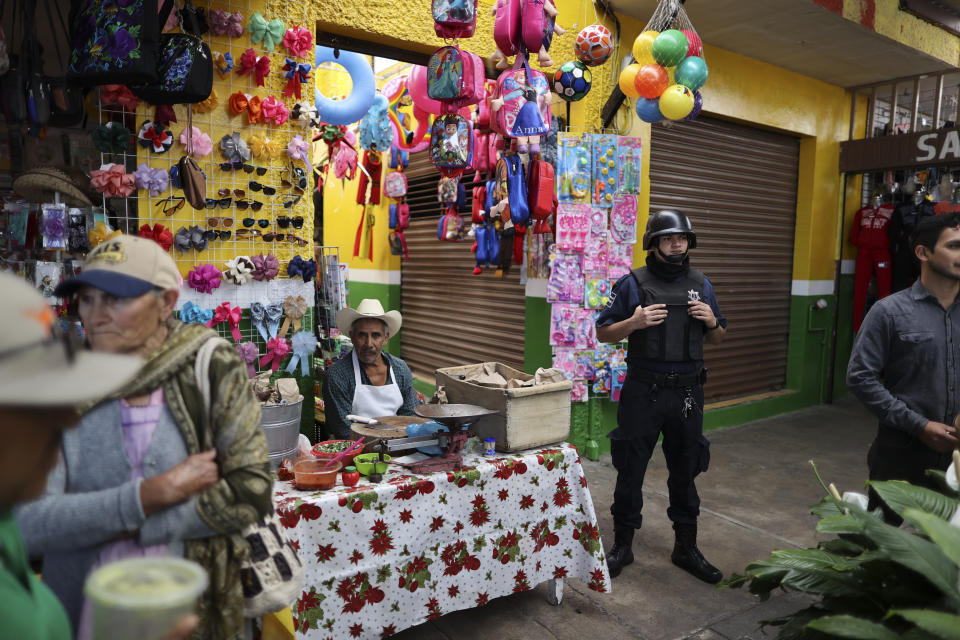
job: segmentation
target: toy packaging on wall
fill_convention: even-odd
[[[611,368],[611,400],[615,402],[619,401],[621,391],[627,376],[627,366],[618,366]]]
[[[585,247],[582,268],[585,276],[593,276],[603,278],[607,278],[608,262],[607,248],[609,241],[608,233],[604,231],[599,233],[595,232],[589,235]]]
[[[575,378],[591,380],[595,377],[594,354],[594,350],[580,350],[576,352],[576,357]]]
[[[571,393],[571,402],[587,402],[589,389],[588,385],[586,380],[573,380],[573,387]]]
[[[632,269],[634,245],[626,244],[609,243],[607,250],[607,277],[612,280],[615,281],[625,275],[629,274]]]
[[[637,224],[638,196],[631,194],[618,194],[613,197],[613,205],[611,209],[610,222],[611,239],[615,242],[623,244],[636,244],[637,236],[636,228]]]
[[[584,294],[584,307],[587,309],[601,309],[606,305],[609,300],[612,288],[610,281],[604,278],[587,278],[585,281]]]
[[[559,203],[570,203],[585,204],[591,202],[591,178],[592,174],[591,153],[592,138],[590,134],[559,133],[558,140],[557,195]]]
[[[552,307],[551,316],[550,345],[557,347],[577,347],[578,331],[580,316],[579,306],[567,304],[557,304]]]
[[[618,139],[616,135],[600,134],[593,134],[592,153],[593,151],[592,199],[593,203],[598,206],[605,207],[611,206],[613,201],[613,195],[617,190],[618,166],[617,155]]]
[[[548,234],[528,234],[529,240],[529,250],[527,258],[527,272],[528,278],[547,279],[550,277],[550,255],[553,244],[553,240]]]
[[[547,283],[547,302],[572,303],[581,304],[583,297],[583,290],[582,255],[575,253],[569,253],[553,252],[551,256],[551,270],[550,277]]]
[[[611,371],[606,360],[604,361],[600,367],[599,363],[595,368],[595,377],[592,386],[592,392],[597,395],[606,395],[610,393],[611,389]]]
[[[584,251],[587,239],[591,229],[591,209],[589,205],[579,204],[561,204],[558,208],[556,220],[556,241],[559,251],[573,251],[580,252]]]
[[[597,344],[595,321],[595,315],[590,309],[577,308],[577,315],[575,337],[575,347],[580,350],[587,349],[594,349]]]
[[[639,137],[619,137],[617,142],[618,166],[618,181],[617,192],[638,195],[641,189],[642,141]]]
[[[607,209],[600,207],[593,207],[591,210],[591,232],[594,234],[598,234],[607,231],[609,226],[609,212]]]
[[[572,381],[576,377],[577,361],[576,354],[578,353],[574,348],[568,347],[554,347],[553,354],[552,366],[562,371],[565,378]]]

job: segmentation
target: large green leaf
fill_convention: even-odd
[[[940,488],[943,493],[952,497],[960,497],[960,493],[959,493],[951,487],[947,480],[945,472],[937,469],[927,469],[925,472],[927,476],[933,479]]]
[[[848,559],[821,549],[788,549],[786,550],[776,550],[771,553],[771,561],[781,566],[793,569],[829,569]]]
[[[869,484],[880,497],[889,507],[902,516],[907,508],[911,508],[930,513],[946,520],[950,519],[958,507],[958,500],[924,487],[916,486],[904,481],[893,480],[895,481],[873,481]]]
[[[844,539],[838,538],[820,542],[818,548],[837,554],[847,556],[856,556],[863,552],[865,548],[848,538]]]
[[[953,563],[960,566],[960,529],[932,515],[911,509],[905,511],[905,517],[918,528],[923,530],[931,539]]]
[[[828,517],[821,520],[816,527],[817,532],[825,534],[832,534],[836,535],[845,534],[859,534],[863,533],[863,527],[862,522],[850,514],[845,514]]]
[[[945,640],[960,640],[960,616],[949,613],[924,609],[900,610],[890,610],[887,617],[899,616],[909,621],[925,631]]]
[[[899,640],[899,636],[881,624],[852,616],[842,615],[826,616],[810,622],[805,626],[823,633],[842,638],[869,640]]]
[[[853,596],[863,593],[862,585],[853,575],[836,571],[832,569],[821,570],[799,569],[792,569],[780,580],[781,586],[803,592],[822,595],[847,596]]]
[[[833,497],[824,497],[817,504],[810,507],[810,510],[812,514],[819,518],[824,518],[841,514],[844,513]]]

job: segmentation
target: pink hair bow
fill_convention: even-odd
[[[257,57],[256,53],[252,48],[248,48],[240,57],[239,63],[237,69],[237,74],[242,76],[253,72],[255,77],[257,86],[264,86],[264,79],[270,72],[270,59],[268,55]]]
[[[230,37],[238,37],[243,34],[244,29],[243,22],[243,16],[239,11],[232,13],[222,10],[214,9],[209,11],[208,16],[211,34],[218,36],[226,35]]]
[[[307,56],[312,48],[313,42],[312,33],[304,27],[300,26],[294,26],[286,30],[282,41],[282,45],[287,48],[290,54],[295,57],[302,58]]]
[[[231,334],[235,342],[240,342],[242,338],[238,326],[242,316],[242,311],[240,307],[232,307],[229,302],[224,302],[215,309],[213,318],[204,325],[211,328],[223,322],[229,322]]]
[[[208,293],[212,294],[213,290],[219,287],[221,283],[221,272],[211,264],[207,263],[195,266],[188,274],[188,285],[200,293]]]
[[[259,357],[259,351],[257,345],[251,341],[243,342],[236,345],[236,348],[240,356],[247,366],[248,373],[251,378],[256,376],[256,371],[255,365]]]
[[[194,126],[184,128],[179,137],[180,143],[184,145],[187,153],[199,159],[207,156],[212,152],[213,144],[210,136]]]
[[[118,164],[109,164],[98,170],[91,171],[91,185],[99,192],[108,197],[129,197],[135,189],[135,178],[133,174],[127,174],[125,166]]]
[[[266,346],[267,352],[260,360],[260,366],[265,367],[269,362],[273,371],[277,371],[279,367],[281,360],[290,353],[290,347],[284,337],[275,337],[267,341]]]
[[[261,106],[261,111],[264,122],[268,122],[272,121],[274,125],[279,126],[283,124],[288,120],[289,112],[285,104],[281,101],[271,95],[262,101]]]
[[[285,58],[285,63],[282,69],[288,81],[282,94],[288,97],[295,95],[299,100],[302,96],[301,85],[310,79],[310,71],[312,67],[310,63],[297,63],[295,59]]]

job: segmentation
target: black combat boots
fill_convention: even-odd
[[[632,550],[632,543],[634,535],[633,527],[615,526],[614,533],[614,545],[606,555],[606,560],[611,579],[617,577],[621,572],[624,567],[634,562],[634,556]]]
[[[697,524],[673,523],[676,538],[675,545],[671,558],[673,563],[699,579],[710,584],[717,584],[723,577],[721,572],[704,558],[697,546]],[[608,555],[608,567],[610,562]],[[632,553],[630,558],[632,562]]]

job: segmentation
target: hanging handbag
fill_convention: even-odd
[[[249,555],[242,561],[240,573],[244,596],[244,617],[253,618],[284,609],[296,600],[302,589],[304,578],[304,570],[296,550],[284,535],[282,525],[275,511],[272,507],[270,512],[261,520],[245,528],[240,535],[250,544]],[[209,375],[209,364],[213,351],[221,344],[228,344],[221,338],[213,335],[198,351],[195,363],[195,376],[205,408],[210,406],[211,394]]]
[[[178,167],[178,175],[187,202],[196,210],[204,210],[206,202],[206,192],[205,177],[197,162],[190,155],[185,155],[179,160]]]
[[[198,22],[197,13],[190,0],[186,0],[183,8],[180,13],[183,33],[173,34],[161,34],[157,62],[157,80],[146,84],[130,84],[131,91],[138,97],[154,105],[190,104],[203,101],[210,97],[213,86],[213,58],[208,45],[199,37],[192,34],[201,33],[201,26]]]
[[[82,0],[72,16],[71,23],[74,27],[73,46],[67,71],[68,78],[84,85],[151,83],[158,81],[157,60],[161,29],[173,7],[173,0],[164,0],[163,11],[158,17],[158,0]]]

